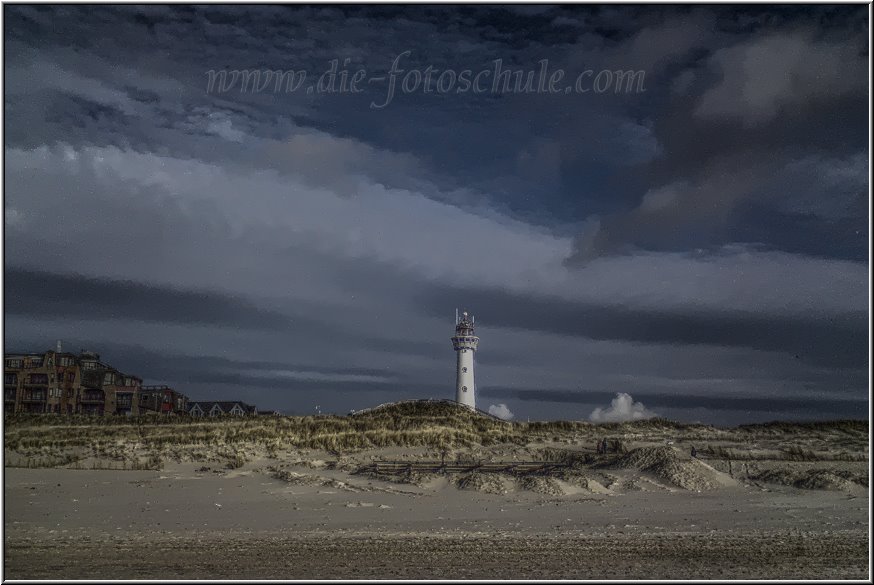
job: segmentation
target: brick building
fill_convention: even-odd
[[[81,378],[79,364],[74,354],[57,351],[48,351],[41,353],[28,353],[6,354],[4,361],[4,408],[8,412],[55,413],[70,413],[77,411],[79,385]]]
[[[168,386],[162,385],[146,386],[141,387],[139,403],[140,414],[186,414],[188,411],[188,397]]]
[[[8,413],[51,413],[136,416],[141,414],[142,394],[142,379],[136,376],[122,373],[117,369],[100,361],[99,354],[84,350],[78,355],[63,352],[59,350],[40,353],[12,353],[4,355],[4,411]],[[176,392],[173,401],[181,401],[177,411],[185,411],[187,398]]]

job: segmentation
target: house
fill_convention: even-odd
[[[193,417],[212,417],[226,415],[246,416],[253,415],[257,413],[255,406],[239,401],[193,401],[189,403],[188,413]]]
[[[186,414],[189,409],[189,400],[187,396],[166,385],[141,386],[139,406],[140,414]]]

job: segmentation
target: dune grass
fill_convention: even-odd
[[[593,449],[597,439],[606,438],[617,446],[640,440],[657,441],[669,440],[716,443],[725,440],[742,445],[779,436],[785,444],[774,452],[786,460],[808,461],[822,459],[827,455],[802,446],[803,440],[820,435],[836,436],[844,450],[832,459],[867,460],[868,421],[836,421],[832,423],[771,423],[726,429],[703,425],[687,425],[659,418],[622,423],[596,424],[584,421],[508,422],[472,411],[450,402],[436,401],[411,401],[387,405],[349,416],[293,416],[196,418],[184,417],[102,417],[51,415],[14,415],[5,417],[4,444],[8,465],[20,460],[30,466],[75,466],[86,460],[106,460],[126,469],[154,468],[163,460],[221,460],[236,469],[256,454],[273,457],[279,452],[294,449],[320,449],[336,455],[377,448],[398,447],[423,447],[437,451],[472,450],[503,445],[515,447],[557,442],[567,449]],[[703,456],[737,459],[754,457],[743,449],[699,445]]]

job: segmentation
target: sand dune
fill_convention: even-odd
[[[677,425],[664,421],[617,425],[566,423],[520,425],[425,409],[417,416],[381,411],[360,419],[183,422],[149,425],[14,420],[5,427],[5,577],[10,578],[564,578],[868,578],[868,514],[867,423],[768,425],[730,429]],[[328,431],[344,436],[353,427],[391,444],[341,447]],[[594,442],[605,436],[612,438],[618,452],[597,454]]]
[[[687,456],[682,456],[678,450],[669,446],[637,448],[613,462],[606,464],[607,468],[630,468],[649,473],[670,484],[684,489],[695,490],[714,489],[721,486],[736,485],[736,481],[726,474],[720,472],[698,459]]]

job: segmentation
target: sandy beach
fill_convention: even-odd
[[[699,492],[669,487],[636,472],[610,472],[616,479],[612,488],[571,490],[556,496],[519,489],[497,494],[459,488],[448,478],[438,478],[419,486],[352,476],[340,471],[290,465],[288,472],[304,480],[288,482],[266,471],[275,461],[257,460],[231,471],[190,463],[170,465],[162,471],[43,469],[5,469],[5,572],[8,579],[231,578],[261,579],[374,578],[566,578],[570,579],[669,578],[762,578],[863,579],[868,575],[868,490],[812,490],[774,486],[762,487],[743,482]]]
[[[451,405],[427,402],[400,403],[353,416],[232,418],[215,420],[115,420],[51,417],[6,419],[4,438],[4,577],[8,579],[444,579],[868,579],[869,571],[868,422],[780,423],[724,428],[656,420],[597,425],[581,422],[509,423]]]

